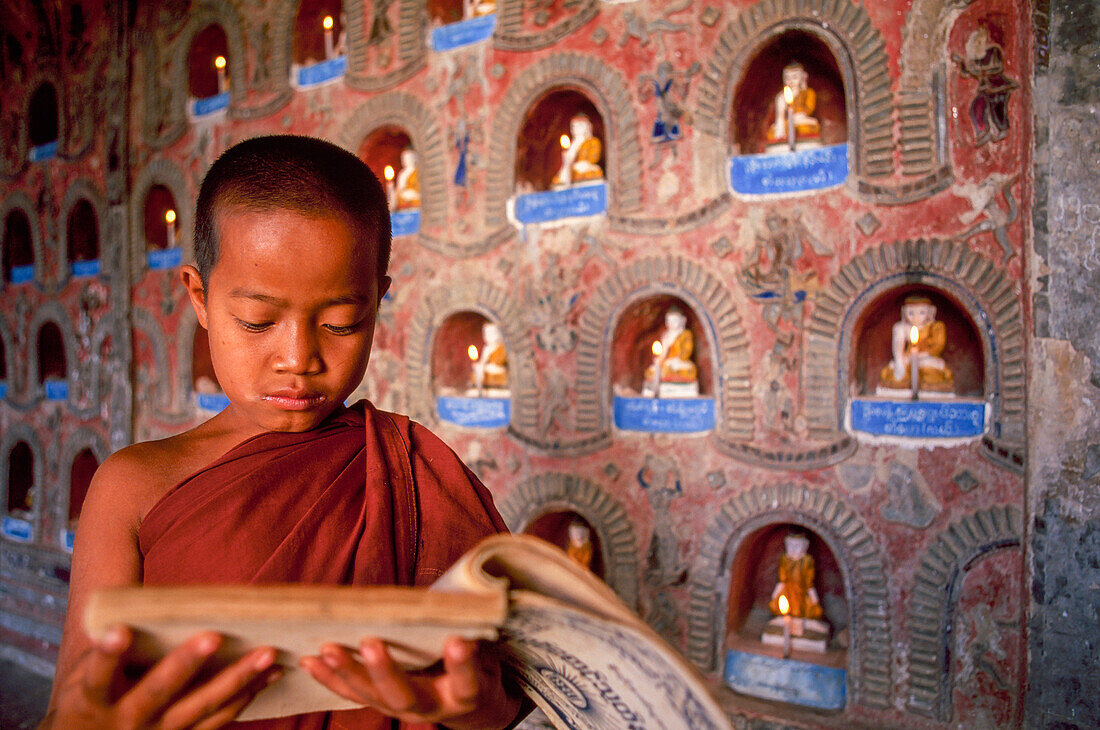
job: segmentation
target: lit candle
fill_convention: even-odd
[[[483,370],[476,365],[479,358],[479,352],[477,347],[471,344],[468,348],[468,356],[471,361],[473,369],[475,382],[477,389],[477,394],[479,398],[483,396]]]
[[[793,117],[794,115],[793,105],[794,99],[794,93],[790,86],[785,86],[783,90],[784,99],[786,103],[786,123],[788,138],[789,149],[794,152],[796,144],[796,131]]]
[[[224,56],[219,55],[214,60],[214,65],[217,71],[218,85],[218,93],[225,93],[228,89],[228,85],[226,73],[226,68],[227,62]]]
[[[326,15],[323,20],[325,47],[325,60],[333,58],[335,54],[334,49],[333,28],[334,22],[332,16]]]
[[[568,134],[561,134],[559,141],[560,145],[563,150],[568,150],[571,144],[571,140]]]
[[[383,172],[385,180],[385,185],[388,203],[391,210],[393,210],[396,202],[395,199],[394,183],[395,171],[392,165],[386,165]]]
[[[915,400],[918,399],[919,387],[919,378],[918,355],[917,344],[919,337],[919,331],[916,326],[912,326],[909,333],[910,349],[910,366],[912,398]]]
[[[653,363],[654,374],[653,391],[653,398],[658,397],[661,378],[661,366],[663,347],[660,340],[655,340],[651,346],[651,350],[654,356]]]
[[[165,218],[167,230],[167,248],[175,248],[176,232],[175,224],[176,218],[176,212],[172,209],[168,209],[165,214]]]
[[[783,658],[789,658],[791,651],[791,618],[789,614],[790,609],[788,600],[785,595],[780,594],[778,604],[784,619],[783,640]]]

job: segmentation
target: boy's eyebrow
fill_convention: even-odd
[[[289,304],[286,300],[258,292],[242,289],[234,289],[228,294],[233,299],[248,299],[278,307],[284,307]],[[323,306],[350,305],[360,305],[370,303],[370,297],[359,295],[345,295],[326,300]]]

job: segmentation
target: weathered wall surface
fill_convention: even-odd
[[[1100,287],[1100,189],[1095,172],[1100,155],[1100,137],[1097,133],[1100,79],[1100,7],[1089,1],[1044,3],[1036,12],[1034,279],[1035,326],[1029,379],[1031,454],[1028,501],[1031,513],[1030,674],[1028,726],[1036,728],[1100,726],[1100,665],[1097,661],[1097,623],[1100,612],[1100,415],[1100,333],[1095,324],[1097,296]]]

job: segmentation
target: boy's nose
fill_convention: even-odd
[[[308,326],[294,326],[288,328],[283,339],[275,360],[275,367],[277,371],[298,374],[306,374],[319,371],[321,360],[317,337]]]

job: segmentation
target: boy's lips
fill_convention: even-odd
[[[309,410],[319,405],[325,401],[325,396],[316,393],[301,391],[285,390],[266,394],[262,399],[284,410]]]

